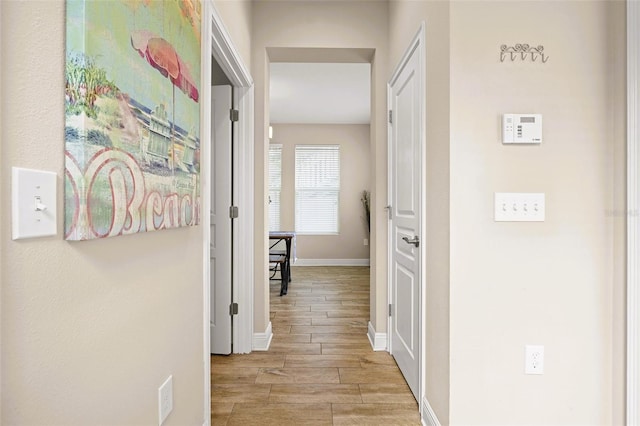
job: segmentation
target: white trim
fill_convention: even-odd
[[[422,399],[422,423],[426,426],[441,426],[441,424],[435,413],[430,405],[426,397]]]
[[[234,300],[239,306],[239,314],[234,318],[233,353],[250,353],[253,330],[253,234],[253,195],[254,191],[253,172],[254,168],[253,135],[253,80],[242,60],[241,56],[233,44],[223,23],[212,2],[204,2],[211,5],[210,24],[210,42],[211,54],[205,58],[209,63],[205,76],[210,74],[210,55],[214,57],[229,79],[237,92],[237,105],[239,112],[238,136],[234,142],[237,148],[237,164],[234,176],[234,199],[240,212],[237,225],[234,229],[234,273],[233,288]],[[207,241],[209,229],[209,214],[202,213],[204,227],[206,225]],[[210,208],[210,200],[205,200],[203,212],[208,212]],[[205,249],[207,253],[205,268],[209,269],[208,253],[209,247],[207,242]],[[210,113],[210,88],[209,98],[204,107]],[[208,194],[208,187],[203,187],[203,193]],[[206,283],[207,299],[209,289]]]
[[[376,351],[387,351],[387,333],[377,333],[371,322],[369,320],[368,327],[368,331],[367,335],[373,350]]]
[[[252,348],[253,322],[254,274],[254,196],[254,157],[253,128],[254,124],[253,113],[254,104],[253,100],[254,90],[253,86],[237,88],[238,98],[239,122],[238,128],[239,134],[235,141],[236,145],[236,166],[234,170],[234,200],[239,209],[239,216],[236,222],[234,237],[234,300],[239,306],[238,315],[234,316],[233,339],[233,353],[249,353]]]
[[[638,180],[640,174],[639,153],[640,146],[639,119],[640,111],[639,104],[640,100],[638,95],[640,70],[640,5],[637,1],[627,1],[627,212],[627,280],[627,357],[626,380],[627,384],[626,407],[626,425],[640,425],[640,370],[639,366],[640,352],[639,340],[640,326],[640,234],[640,230],[638,213],[640,205],[640,186]]]
[[[429,241],[426,231],[426,170],[427,164],[425,147],[426,143],[426,32],[426,23],[423,21],[414,37],[407,48],[401,60],[397,64],[387,85],[387,111],[392,110],[392,95],[391,88],[393,84],[399,77],[402,70],[415,51],[419,53],[419,95],[420,127],[421,150],[420,154],[421,162],[420,180],[422,185],[421,198],[421,214],[419,236],[422,241],[420,253],[420,280],[419,293],[418,334],[420,342],[418,342],[419,352],[419,365],[418,400],[426,398],[425,392],[426,384],[426,340],[423,334],[427,326],[423,324],[425,319],[426,305],[426,247]],[[392,263],[392,244],[387,245],[387,302],[392,304],[392,276],[393,272]],[[391,162],[393,157],[391,153],[392,127],[387,125],[387,171],[392,170]],[[392,317],[390,314],[387,320],[387,346],[389,353],[393,355],[392,336]],[[387,205],[392,205],[392,173],[388,172],[387,177]],[[392,234],[392,226],[387,226],[388,241],[393,241]]]
[[[370,259],[301,259],[299,258],[294,261],[294,266],[303,266],[301,267],[310,266],[370,266]]]
[[[427,85],[426,78],[426,60],[427,56],[426,47],[426,24],[423,20],[416,36],[418,45],[417,48],[420,49],[420,85],[422,89],[422,94],[420,95],[421,127],[423,147],[421,154],[422,159],[421,168],[422,193],[421,202],[421,210],[422,214],[421,227],[424,244],[420,254],[422,286],[420,291],[419,314],[420,330],[419,338],[420,352],[419,356],[420,360],[419,369],[420,376],[419,385],[419,398],[427,402],[426,387],[426,377],[427,373],[426,360],[426,343],[425,330],[427,329],[426,320],[426,309],[427,282],[426,278],[427,262],[427,258],[426,254],[429,241],[427,230],[427,199],[426,195],[427,187],[427,180],[426,176],[427,170],[426,148],[427,144],[426,89]]]
[[[202,161],[211,157],[211,148],[210,144],[211,138],[211,68],[211,37],[204,36],[202,41],[201,80],[202,90],[201,105],[201,167],[200,172],[201,210],[201,223],[203,235],[203,326],[204,400],[204,426],[209,426],[211,421],[211,378],[210,329],[210,255],[209,251],[210,231],[210,215],[204,213],[210,211],[211,206],[210,175],[211,166],[210,161]],[[209,2],[203,3],[202,35],[211,34],[208,16],[212,13]]]
[[[273,337],[272,328],[272,324],[273,323],[269,322],[265,331],[261,333],[253,333],[253,343],[252,347],[254,351],[268,351],[271,341]]]

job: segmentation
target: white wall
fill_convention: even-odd
[[[134,425],[158,423],[157,389],[169,374],[173,374],[174,408],[165,425],[204,424],[204,365],[203,354],[202,251],[204,246],[201,227],[183,228],[95,241],[71,243],[63,241],[61,233],[56,237],[17,241],[10,240],[10,176],[12,166],[49,170],[58,173],[58,230],[63,229],[64,75],[65,1],[0,1],[2,66],[0,90],[2,94],[0,178],[0,221],[1,343],[0,424],[90,425],[95,424]],[[240,32],[237,21],[230,21],[226,26]],[[245,61],[251,59],[246,46]]]
[[[300,235],[296,236],[296,254],[299,260],[316,259],[369,260],[369,246],[364,246],[363,240],[369,237],[361,200],[362,190],[370,190],[370,148],[369,144],[370,132],[369,125],[293,124],[274,124],[271,143],[282,144],[281,230],[295,230],[295,145],[322,145],[326,144],[339,145],[341,166],[339,210],[339,234],[318,236]]]
[[[450,254],[427,270],[427,348],[426,395],[442,424],[624,424],[624,186],[625,182],[624,3],[601,1],[468,2],[390,1],[390,59],[394,67],[422,19],[427,23],[427,197],[437,199],[427,211],[428,228],[441,230],[428,236],[430,244]],[[539,191],[547,193],[547,221],[540,224],[493,223],[493,192]],[[540,147],[504,146],[500,143],[500,115],[509,112],[538,112],[544,115],[544,142]],[[500,44],[542,44],[550,58],[547,64],[499,61]],[[524,344],[545,344],[546,363],[544,376],[524,376]],[[450,181],[440,176],[446,171]],[[428,263],[436,260],[428,253]]]
[[[449,366],[450,352],[449,348],[450,232],[450,149],[449,21],[450,2],[440,1],[409,1],[390,1],[389,21],[390,43],[390,69],[395,68],[424,20],[426,24],[426,147],[424,151],[426,156],[426,229],[423,238],[426,254],[425,289],[424,293],[426,310],[425,343],[426,373],[423,377],[426,397],[441,423],[448,424],[449,402]]]
[[[252,28],[252,0],[213,0],[213,4],[225,27],[235,47],[242,58],[244,64],[249,70],[251,66],[251,50]]]
[[[618,405],[613,405],[619,384],[613,370],[622,346],[615,336],[623,328],[619,318],[621,279],[619,255],[623,238],[624,206],[618,186],[624,170],[623,146],[624,86],[624,18],[622,2],[591,1],[491,2],[451,2],[451,337],[450,423],[457,424],[610,424],[621,421]],[[493,192],[546,192],[546,219],[544,223],[497,223],[493,221]],[[543,114],[543,143],[538,146],[503,146],[500,133],[500,114],[512,112]],[[500,45],[520,42],[544,46],[549,62],[499,61]],[[525,343],[545,345],[545,371],[543,376],[523,375]]]
[[[428,351],[427,394],[443,424],[623,424],[622,333],[624,258],[624,79],[623,2],[488,2],[392,1],[389,6],[390,50],[387,58],[387,5],[379,2],[302,3],[258,2],[250,20],[247,2],[219,1],[221,13],[241,51],[256,80],[257,177],[266,170],[266,46],[377,48],[373,85],[381,90],[374,100],[379,121],[373,127],[374,184],[381,189],[385,182],[384,84],[422,18],[427,20],[427,94],[427,104],[429,177],[448,184],[428,184],[435,217],[428,228],[440,225],[435,247],[443,249],[427,290],[428,316],[434,313],[426,339],[447,349]],[[156,389],[168,374],[174,374],[174,411],[167,424],[202,424],[202,376],[201,231],[196,227],[82,243],[66,243],[59,237],[16,242],[10,240],[10,214],[7,208],[0,209],[1,359],[0,424],[149,424],[157,422]],[[17,166],[57,171],[62,192],[64,4],[60,1],[0,2],[2,67],[1,84],[0,200],[3,206],[10,206],[10,167]],[[547,221],[541,224],[497,224],[492,221],[492,193],[510,190],[547,192]],[[532,112],[545,114],[545,140],[540,147],[504,147],[499,142],[499,115],[505,112]],[[499,63],[499,45],[518,42],[542,43],[550,57],[549,63]],[[522,375],[525,343],[540,343],[546,346],[546,368],[544,376]],[[372,321],[384,324],[386,271],[382,265],[372,277]],[[268,323],[268,298],[262,293],[266,278],[257,280],[257,332]],[[256,213],[261,230],[266,233],[266,198],[259,193]],[[382,243],[374,254],[374,263],[384,260],[386,249]],[[382,221],[374,231],[386,235]],[[58,215],[62,218],[62,195],[60,191]],[[449,255],[452,284],[448,293]],[[255,252],[265,255],[266,243]],[[378,199],[374,211],[385,204]]]
[[[4,266],[3,249],[4,245],[2,242],[6,233],[4,229],[5,218],[4,217],[6,209],[0,209],[0,346],[2,343],[2,331],[1,322],[3,317],[2,312],[2,293],[4,278]],[[0,55],[0,99],[4,99],[3,80],[4,71],[3,70],[3,55]],[[2,126],[1,118],[0,121],[0,158],[4,157],[3,145],[4,147],[4,139],[1,132]],[[2,367],[2,352],[0,349],[0,392],[1,394],[3,380]],[[0,396],[0,422],[3,417],[3,403]],[[3,103],[0,101],[0,118],[3,116]],[[5,176],[3,172],[3,165],[0,160],[0,176]],[[2,32],[0,28],[0,49],[4,46],[2,42]],[[0,23],[2,22],[3,12],[2,13],[3,8],[0,6]],[[2,187],[0,187],[0,197],[2,197]]]

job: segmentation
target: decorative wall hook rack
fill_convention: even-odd
[[[544,46],[540,45],[533,47],[528,44],[517,44],[514,46],[501,45],[500,60],[502,63],[508,57],[511,61],[515,61],[519,56],[521,60],[524,60],[530,56],[532,61],[536,61],[539,56],[541,59],[542,63],[546,63],[549,58],[544,52]]]

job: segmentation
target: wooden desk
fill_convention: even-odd
[[[270,231],[269,236],[270,242],[269,251],[281,241],[284,241],[286,246],[286,272],[288,276],[288,282],[291,282],[291,274],[290,261],[293,252],[295,259],[295,241],[296,233],[293,231]]]

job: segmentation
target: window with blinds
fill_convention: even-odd
[[[318,235],[337,234],[339,230],[339,201],[340,179],[340,154],[338,145],[298,145],[295,149],[295,227],[297,234]]]
[[[280,231],[280,214],[281,206],[280,202],[282,161],[282,144],[270,144],[269,147],[269,209],[268,213],[269,217],[269,231]]]

